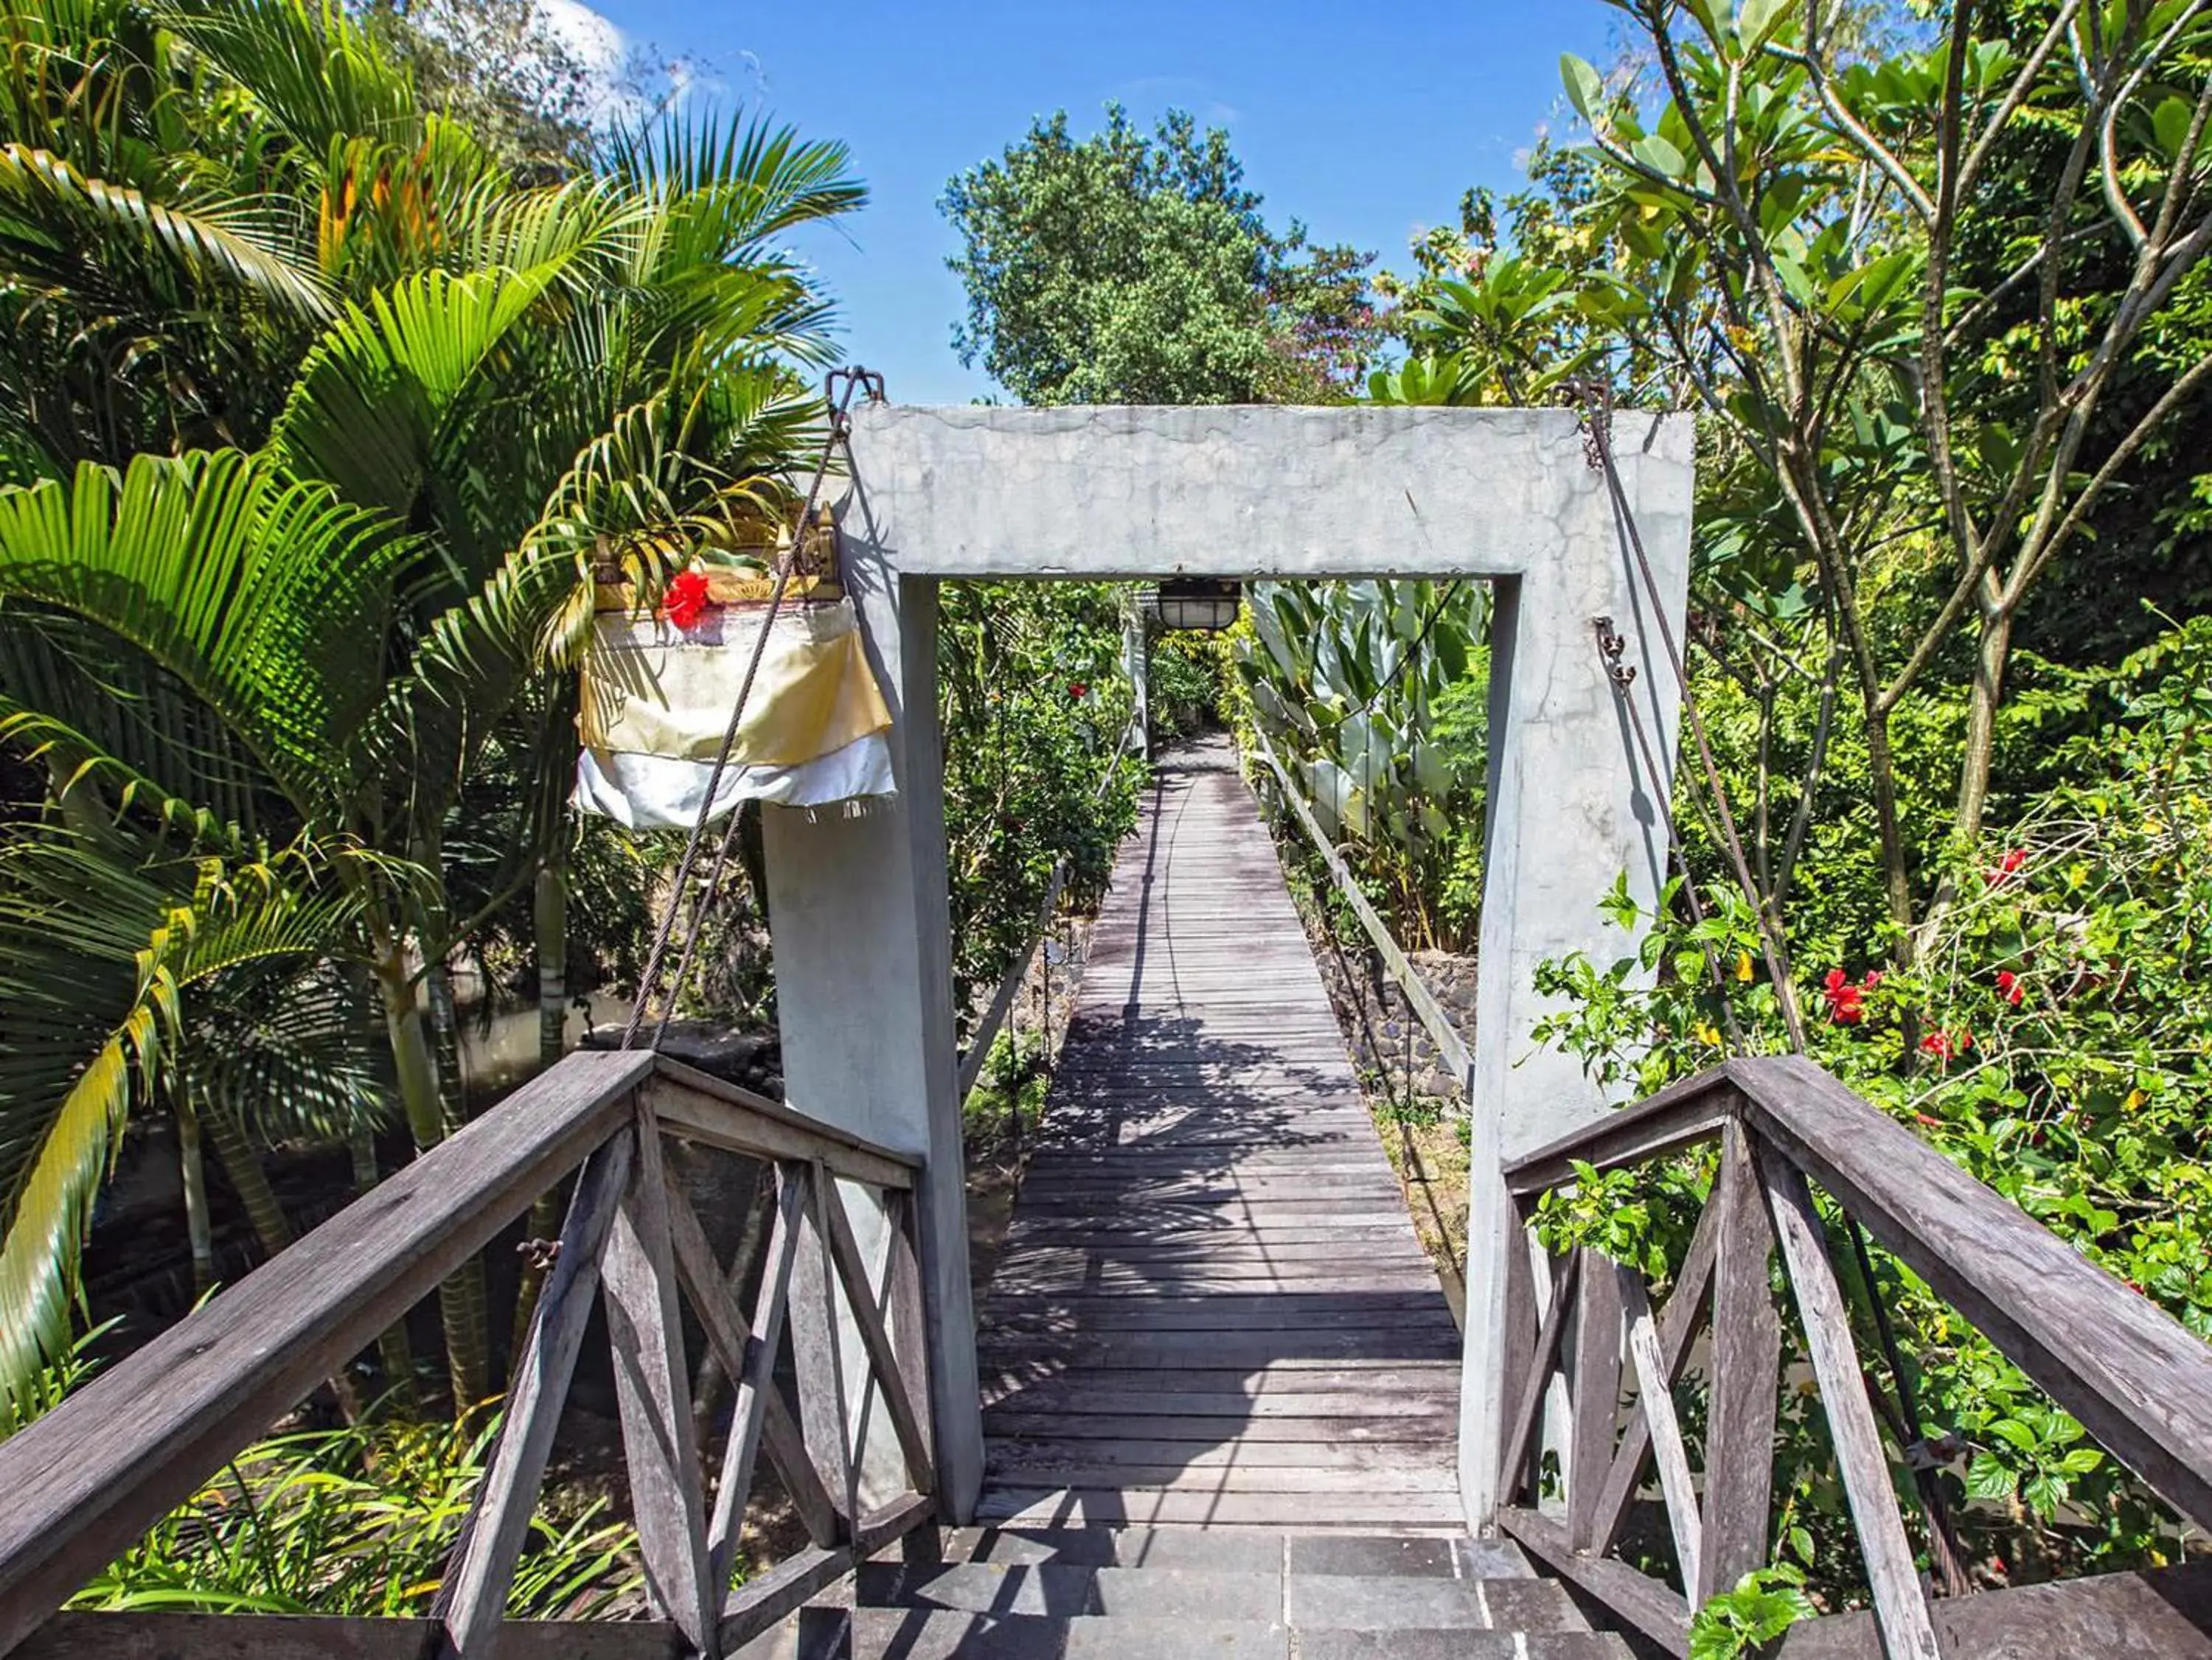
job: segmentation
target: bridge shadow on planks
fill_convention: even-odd
[[[988,1450],[982,1520],[1046,1525],[1090,1522],[1456,1529],[1462,1525],[1454,1468],[1460,1336],[1376,1134],[1256,806],[1218,744],[1168,759],[1119,864],[1098,924],[1046,1125],[980,1314]]]

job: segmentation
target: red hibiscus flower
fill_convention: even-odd
[[[1840,968],[1830,970],[1823,983],[1823,994],[1828,1002],[1832,1023],[1849,1026],[1860,1024],[1864,1016],[1863,998],[1865,990],[1877,978],[1870,973],[1864,984],[1853,984]]]
[[[1972,1049],[1974,1039],[1970,1031],[1962,1030],[1954,1034],[1939,1028],[1928,1033],[1921,1041],[1920,1047],[1922,1051],[1936,1057],[1939,1062],[1945,1063]]]
[[[2009,1005],[2019,1006],[2024,999],[2026,984],[2010,970],[2002,970],[1996,976],[1996,985],[2001,996]]]
[[[1089,689],[1086,683],[1079,681],[1070,683],[1067,688],[1068,695],[1072,700],[1080,701],[1086,696]]]
[[[686,570],[677,576],[669,585],[664,596],[663,614],[668,621],[680,629],[689,631],[697,621],[708,604],[708,581],[704,573],[696,570]]]

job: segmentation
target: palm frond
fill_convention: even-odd
[[[94,307],[134,298],[148,309],[206,287],[233,285],[297,318],[319,324],[332,313],[331,300],[315,270],[295,259],[259,204],[248,202],[163,203],[131,187],[87,176],[65,159],[47,150],[13,142],[0,145],[0,276],[34,289],[54,290]],[[158,287],[147,285],[148,265],[161,265]]]
[[[664,246],[668,266],[736,258],[787,230],[856,210],[866,203],[866,187],[852,173],[849,148],[836,141],[803,141],[794,129],[749,115],[741,106],[724,111],[686,106],[637,124],[616,126],[601,145],[605,169],[617,177],[667,191],[675,232]]]
[[[375,294],[368,306],[353,305],[311,354],[271,436],[271,447],[301,476],[329,481],[348,500],[407,519],[416,513],[422,490],[457,433],[470,433],[468,396],[485,389],[484,376],[507,336],[537,304],[555,271],[543,268],[529,274],[489,272],[457,278],[440,270],[423,273]]]
[[[162,24],[205,58],[274,122],[294,146],[319,160],[336,140],[366,136],[399,142],[419,139],[422,117],[412,87],[403,68],[387,58],[336,0],[171,0],[155,8]]]
[[[134,1101],[148,1098],[183,1033],[185,988],[249,963],[327,955],[352,934],[360,901],[320,881],[321,858],[310,850],[291,850],[272,859],[237,863],[176,857],[123,839],[49,828],[0,846],[0,1298],[12,1315],[0,1329],[0,1392],[9,1392],[67,1347],[76,1263],[94,1195]]]
[[[380,691],[391,572],[408,550],[384,518],[337,500],[325,485],[287,480],[269,460],[221,451],[174,460],[140,456],[121,474],[86,463],[68,488],[49,482],[0,493],[0,604],[46,606],[94,624],[168,671],[235,734],[264,773],[296,802],[311,802],[338,772],[352,734]]]

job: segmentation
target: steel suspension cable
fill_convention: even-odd
[[[872,403],[884,401],[882,376],[856,366],[830,372],[823,383],[829,423],[788,553],[780,557],[769,601],[693,827],[688,837],[672,881],[670,905],[650,948],[619,1048],[631,1050],[657,992],[665,955],[684,908],[685,891],[713,816],[715,797],[727,768],[769,638],[813,523],[825,480],[838,446],[844,445],[849,463],[850,410],[855,397],[864,392]],[[659,1050],[690,976],[702,930],[724,877],[742,815],[742,803],[732,805],[706,882],[693,903],[676,970],[647,1048]]]
[[[1683,654],[1668,618],[1657,581],[1620,474],[1612,446],[1612,391],[1605,382],[1591,379],[1576,383],[1574,389],[1584,409],[1586,447],[1594,463],[1602,474],[1610,499],[1617,534],[1641,579],[1655,628],[1679,688],[1685,717],[1691,727],[1720,830],[1722,846],[1757,920],[1762,948],[1794,1050],[1802,1053],[1807,1040],[1790,973],[1787,947],[1778,919],[1753,876],[1698,701],[1690,685]]]

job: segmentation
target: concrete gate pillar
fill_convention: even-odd
[[[1573,414],[1557,410],[1240,408],[921,409],[889,406],[854,413],[854,488],[842,519],[847,571],[896,719],[899,797],[855,820],[770,810],[765,836],[787,1094],[795,1106],[928,1160],[921,1203],[942,1506],[957,1518],[971,1514],[983,1464],[954,1059],[940,750],[933,695],[938,579],[1475,578],[1495,583],[1490,785],[1472,1106],[1473,1203],[1460,1462],[1469,1522],[1483,1526],[1495,1506],[1505,1253],[1519,1247],[1502,1190],[1502,1164],[1587,1123],[1612,1106],[1571,1058],[1536,1050],[1535,965],[1577,950],[1607,965],[1637,946],[1601,917],[1598,902],[1620,875],[1648,909],[1664,876],[1663,785],[1646,780],[1595,644],[1595,620],[1610,616],[1627,640],[1637,704],[1662,766],[1672,766],[1679,696],[1658,635],[1661,618],[1681,638],[1689,550],[1694,433],[1687,416],[1619,415],[1613,446],[1656,575],[1656,606],[1632,566]]]
[[[770,808],[763,813],[770,922],[787,1099],[795,1108],[925,1161],[917,1194],[940,1506],[950,1519],[968,1520],[981,1487],[982,1447],[968,1245],[960,1101],[957,1100],[941,754],[936,706],[937,582],[898,575],[866,534],[864,495],[846,504],[846,580],[860,612],[874,669],[892,714],[896,797],[874,802],[860,816]],[[898,1455],[881,1410],[862,1461],[863,1483],[881,1488]],[[882,1214],[847,1189],[846,1201],[866,1259],[877,1261]],[[842,1345],[855,1380],[865,1365],[856,1333]]]

